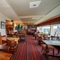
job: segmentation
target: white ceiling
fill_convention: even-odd
[[[31,8],[30,10],[29,6],[29,2],[32,2],[37,0],[8,0],[8,1],[10,5],[11,6],[18,16],[24,16],[37,15],[43,15],[47,14],[47,13],[58,5],[60,4],[60,0],[41,0],[41,4],[40,5],[38,8]],[[40,1],[40,0],[39,0],[36,1]]]
[[[18,19],[18,16],[14,11],[8,4],[5,0],[0,0],[0,12],[6,16],[12,19]]]
[[[44,18],[45,15],[47,14],[60,4],[60,0],[0,0],[0,12],[2,13],[8,17],[12,19],[19,19],[24,22],[29,23],[27,22],[33,23],[37,22],[39,19]],[[39,7],[35,8],[29,8],[29,3],[34,1],[41,1],[41,5],[40,3]],[[36,17],[36,18],[40,18],[38,19],[31,19]]]

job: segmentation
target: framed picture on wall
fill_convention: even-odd
[[[1,28],[4,29],[5,29],[5,22],[1,21]]]

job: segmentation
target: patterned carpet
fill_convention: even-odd
[[[26,40],[21,42],[21,43],[18,44],[18,48],[16,53],[11,57],[11,60],[46,60],[42,54],[41,50],[41,46],[39,45],[38,44],[37,40],[33,40],[35,39],[31,36],[26,36]],[[49,60],[60,60],[60,59],[56,59],[56,58],[49,57]]]

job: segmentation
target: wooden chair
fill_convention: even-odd
[[[49,45],[46,45],[43,41],[42,48],[43,53],[49,53],[47,52],[52,51],[54,56],[54,50],[55,48],[53,46]],[[50,40],[50,36],[49,38],[46,34],[46,36],[43,36],[43,40]]]
[[[47,35],[43,35],[43,40],[50,40],[50,37]]]
[[[10,46],[8,47],[10,47],[9,51],[13,53],[17,50],[17,45],[15,41],[14,40],[10,42]]]
[[[36,40],[38,36],[37,37],[37,33],[34,33],[35,40]]]
[[[59,40],[60,42],[60,37],[58,35],[57,40]]]
[[[17,45],[16,41],[12,40],[7,40],[7,46],[9,47],[8,52],[10,52],[14,53],[17,49]]]
[[[38,43],[40,46],[43,42],[42,41],[42,36],[41,36],[39,37],[38,38]]]
[[[42,52],[47,54],[50,50],[51,51],[53,52],[52,55],[54,55],[54,51],[55,48],[54,47],[50,45],[42,44]]]
[[[26,37],[25,39],[25,34],[24,33],[20,33],[19,35],[20,41],[25,41]]]

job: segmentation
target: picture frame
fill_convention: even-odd
[[[4,29],[5,29],[5,22],[1,21],[1,28]]]

